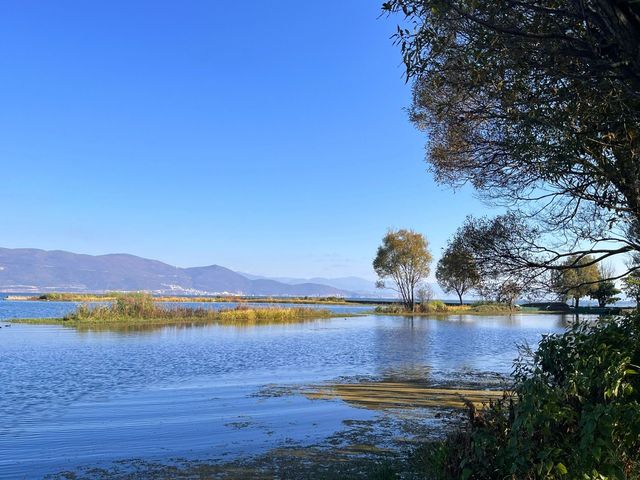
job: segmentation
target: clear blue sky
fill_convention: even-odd
[[[427,235],[435,255],[468,213],[481,213],[486,209],[466,190],[456,193],[434,184],[423,160],[425,137],[406,120],[411,88],[404,83],[400,54],[389,38],[397,20],[380,16],[379,2],[359,0],[318,2],[126,1],[90,2],[14,0],[0,4],[0,153],[2,161],[0,246],[57,249],[93,254],[124,252],[158,259],[181,267],[216,263],[236,270],[276,276],[374,276],[370,262],[387,227],[410,227]]]

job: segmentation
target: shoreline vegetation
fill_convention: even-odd
[[[638,336],[640,329],[640,315],[637,311],[629,315],[599,319],[596,323],[576,322],[563,333],[543,337],[536,352],[524,350],[514,366],[512,390],[479,409],[469,403],[467,417],[443,438],[425,444],[416,450],[414,460],[427,477],[435,480],[500,478],[545,479],[573,478],[596,479],[640,479],[640,344]]]
[[[439,300],[433,300],[416,304],[413,311],[408,310],[402,305],[398,304],[379,306],[374,310],[376,314],[395,315],[415,315],[413,316],[428,315],[473,314],[503,314],[526,313],[546,313],[536,308],[524,308],[512,307],[508,305],[494,302],[477,302],[472,304],[454,305],[449,305]]]
[[[401,302],[378,301],[374,299],[349,299],[338,297],[253,297],[229,295],[213,296],[185,296],[155,295],[145,292],[115,292],[93,293],[52,292],[38,295],[17,294],[4,297],[7,301],[44,302],[78,302],[83,304],[108,302],[112,303],[123,297],[141,295],[147,296],[155,303],[231,303],[240,304],[238,310],[260,310],[264,308],[251,308],[251,304],[289,304],[312,305],[371,305],[373,309],[364,313],[387,315],[410,316],[441,315],[492,315],[537,314],[549,313],[556,314],[573,314],[616,315],[633,310],[619,307],[585,307],[575,308],[561,302],[547,302],[519,305],[513,305],[492,301],[480,301],[462,304],[433,300],[416,303],[413,311],[407,309]]]
[[[76,327],[140,325],[152,325],[156,326],[188,324],[201,324],[254,325],[277,323],[294,323],[338,316],[329,310],[298,307],[279,308],[275,307],[252,308],[244,305],[239,305],[232,308],[217,310],[203,308],[173,307],[158,305],[150,294],[136,293],[138,294],[119,294],[109,304],[93,306],[82,304],[72,313],[60,319],[45,318],[41,319],[13,319],[13,323],[52,324]],[[341,317],[350,316],[341,313]]]
[[[527,305],[510,305],[506,303],[487,301],[482,301],[461,305],[457,304],[453,305],[437,300],[416,304],[413,311],[407,310],[402,304],[378,305],[373,312],[376,314],[406,316],[445,315],[501,315],[524,314],[562,314],[615,315],[633,310],[614,307],[591,307],[571,308],[564,304],[552,302]],[[565,305],[567,308],[558,308],[557,305]]]

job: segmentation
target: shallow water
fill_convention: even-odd
[[[337,400],[313,400],[294,392],[297,386],[361,377],[381,378],[422,377],[435,383],[493,373],[508,374],[520,343],[536,344],[544,333],[562,331],[566,317],[556,315],[476,316],[453,316],[448,319],[371,316],[336,318],[297,324],[233,327],[227,326],[169,327],[143,332],[81,332],[71,328],[1,323],[0,337],[0,478],[40,478],[44,475],[80,466],[103,465],[120,459],[141,458],[161,461],[176,457],[196,459],[225,459],[260,453],[282,445],[315,443],[341,429],[346,420],[374,420],[379,413]],[[0,302],[0,318],[60,316],[69,304],[29,302]],[[271,394],[281,387],[294,388],[291,394]]]

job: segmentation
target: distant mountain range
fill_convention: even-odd
[[[295,296],[343,296],[347,297],[376,295],[374,282],[354,277],[331,279],[318,278],[309,280],[286,278],[274,279],[236,272],[218,265],[188,268],[180,268],[158,261],[125,254],[112,254],[95,256],[61,251],[48,251],[36,249],[12,249],[0,248],[0,292],[101,292],[113,290],[124,291],[136,291],[143,290],[161,294],[225,294]]]
[[[323,277],[304,278],[286,277],[270,277],[241,272],[237,272],[247,278],[256,280],[261,279],[268,279],[277,281],[285,284],[292,285],[304,283],[310,283],[326,285],[367,297],[371,296],[378,297],[395,297],[395,292],[388,289],[377,289],[374,281],[367,280],[359,277],[350,276],[350,277],[327,278]]]

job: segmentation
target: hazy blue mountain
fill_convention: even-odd
[[[388,290],[384,290],[376,289],[374,281],[358,277],[347,277],[331,278],[319,277],[307,278],[285,277],[269,277],[260,275],[256,275],[242,272],[237,272],[250,279],[258,280],[261,279],[267,279],[290,285],[306,283],[316,283],[331,286],[335,288],[349,291],[361,295],[381,297],[395,296],[395,292]]]
[[[389,289],[377,289],[375,285],[375,281],[353,276],[333,278],[317,277],[310,278],[282,277],[269,277],[239,272],[237,272],[246,277],[252,279],[269,279],[288,284],[299,284],[307,282],[321,284],[331,286],[338,289],[350,291],[359,296],[367,297],[388,298],[393,298],[397,297],[397,293],[393,290]],[[436,283],[429,283],[430,288],[432,289],[434,298],[441,299],[448,298],[452,296],[445,295]]]
[[[158,261],[125,254],[114,254],[94,256],[61,251],[47,251],[35,249],[12,249],[0,248],[0,292],[42,292],[53,291],[98,292],[113,290],[128,291],[145,290],[157,293],[200,294],[231,293],[249,295],[324,296],[338,295],[351,297],[354,292],[314,282],[287,283],[261,278],[249,278],[224,267],[216,265],[190,268],[180,268]]]

